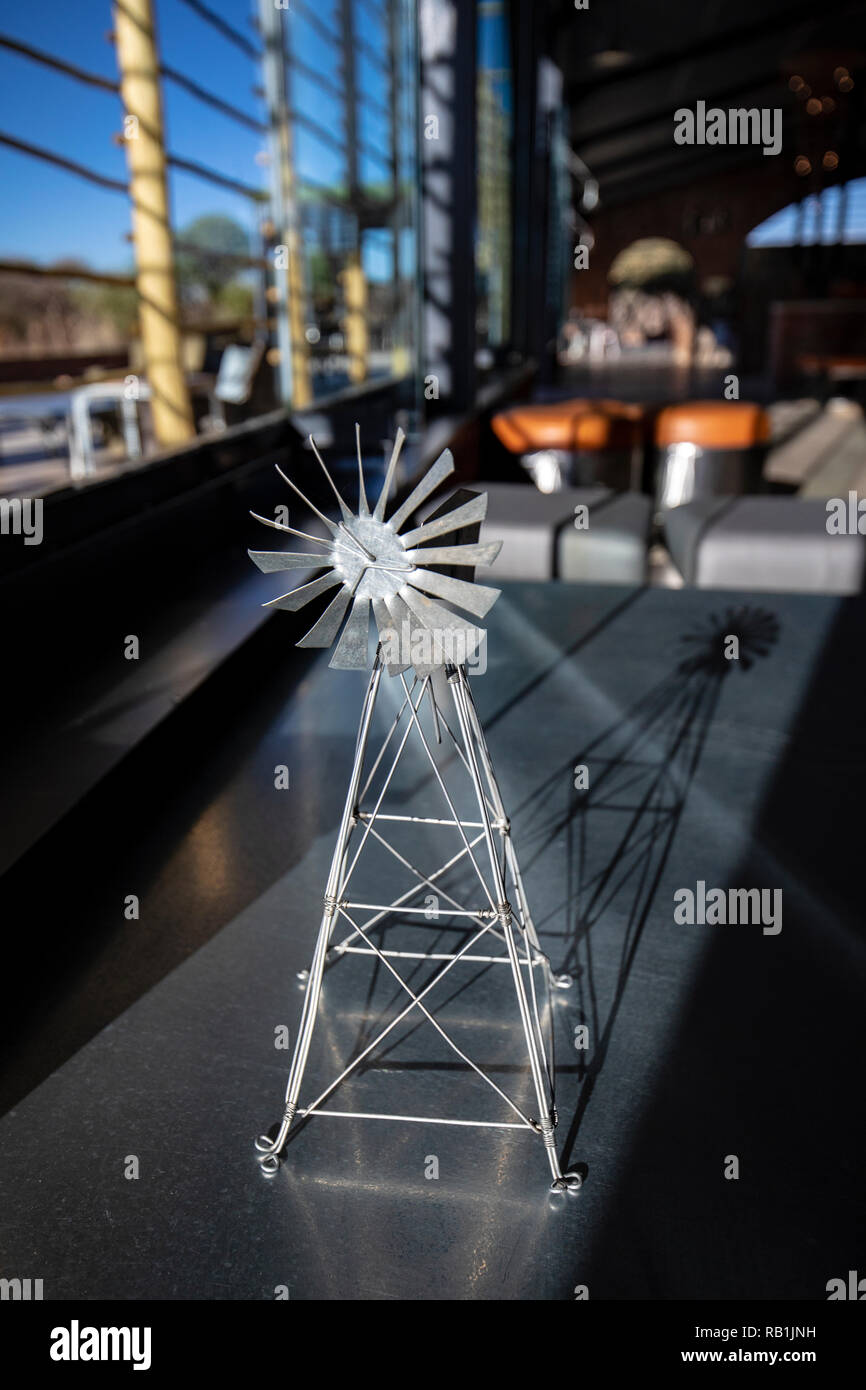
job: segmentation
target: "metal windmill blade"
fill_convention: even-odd
[[[380,494],[372,511],[367,502],[359,433],[356,425],[359,477],[359,508],[355,515],[340,495],[311,436],[310,446],[339,505],[340,519],[334,522],[317,509],[279,468],[280,476],[322,523],[330,535],[315,536],[258,516],[265,524],[315,543],[317,551],[248,551],[252,560],[265,574],[288,570],[326,571],[264,605],[296,611],[338,585],[339,590],[297,646],[334,648],[329,665],[337,669],[368,669],[370,617],[376,626],[388,672],[395,675],[413,665],[421,677],[444,664],[460,665],[472,657],[486,634],[463,613],[484,618],[501,591],[474,582],[474,565],[493,563],[502,543],[477,543],[478,528],[487,510],[487,495],[461,491],[418,526],[405,529],[419,507],[455,469],[450,451],[443,452],[389,519],[385,515],[405,435],[398,430]]]

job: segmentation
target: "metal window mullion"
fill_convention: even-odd
[[[323,22],[317,14],[309,8],[303,0],[293,0],[292,6],[294,13],[310,24],[320,35],[325,41],[334,47],[339,48],[341,40],[340,35]]]
[[[355,43],[357,50],[365,56],[369,62],[381,72],[389,83],[393,83],[393,77],[389,69],[388,63],[377,53],[375,49],[364,40],[356,36]]]
[[[99,186],[126,194],[130,191],[126,182],[99,173],[44,148],[19,139],[0,131],[0,143],[6,146],[73,173]]]
[[[267,124],[250,115],[206,89],[181,72],[162,62],[159,69],[162,76],[168,79],[188,92],[202,102],[231,117],[240,123],[258,132],[267,132],[268,128]]]
[[[339,102],[343,100],[343,91],[325,75],[309,65],[292,52],[284,50],[284,61],[307,79],[317,84]]]
[[[253,43],[219,15],[215,13],[201,0],[180,0],[189,8],[201,18],[255,61],[259,61],[261,57],[261,52]]]
[[[120,83],[96,73],[81,68],[44,51],[6,35],[0,35],[0,47],[16,53],[44,66],[59,72],[80,82],[114,94],[120,94]]]
[[[194,175],[201,179],[240,194],[256,202],[266,201],[267,195],[262,190],[225,175],[207,166],[174,154],[166,154],[166,163],[172,167]]]
[[[315,137],[335,150],[342,155],[346,155],[346,143],[330,131],[295,107],[293,107],[288,114],[293,121],[307,128]]]

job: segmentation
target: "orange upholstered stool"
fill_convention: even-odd
[[[770,432],[769,416],[761,406],[750,402],[730,401],[694,401],[667,407],[656,417],[655,438],[658,451],[657,500],[662,510],[679,505],[697,497],[753,493],[763,491],[763,468]]]
[[[518,406],[498,413],[492,420],[493,431],[507,450],[517,455],[542,490],[551,491],[566,485],[589,486],[598,483],[621,490],[629,487],[638,453],[642,450],[645,436],[645,416],[640,406],[613,400],[574,399],[550,404]]]

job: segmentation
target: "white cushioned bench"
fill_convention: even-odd
[[[645,582],[647,573],[647,548],[651,516],[651,500],[640,493],[616,493],[605,487],[576,488],[545,494],[528,485],[492,483],[483,485],[489,496],[487,517],[481,528],[481,541],[502,539],[503,547],[493,567],[477,571],[480,581],[496,583],[497,579],[547,580],[553,578],[580,581],[632,584]],[[589,522],[587,529],[575,527],[575,507],[587,507]]]
[[[862,591],[866,558],[866,536],[827,533],[828,515],[825,500],[762,495],[700,499],[672,509],[665,517],[665,536],[670,556],[688,584],[696,587],[837,594],[852,594]]]

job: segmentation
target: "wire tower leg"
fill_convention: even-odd
[[[275,1174],[294,1118],[319,1004],[324,967],[336,916],[336,896],[353,827],[370,726],[383,667],[377,658],[370,679],[364,701],[349,786],[325,890],[323,912],[305,995],[301,1021],[287,1083],[284,1114],[273,1142],[265,1135],[257,1137],[255,1145],[262,1169],[266,1174]]]
[[[554,1077],[551,1054],[546,1058],[534,987],[528,996],[516,944],[514,915],[507,891],[505,867],[509,869],[518,901],[530,978],[533,959],[543,959],[549,983],[552,979],[547,959],[541,951],[526,899],[510,832],[510,823],[506,815],[464,667],[460,666],[449,672],[449,682],[467,762],[474,788],[495,888],[497,915],[508,953],[539,1114],[536,1124],[543,1139],[555,1190],[577,1190],[582,1183],[578,1173],[562,1173],[555,1145],[556,1110],[554,1100]],[[496,812],[499,832],[505,844],[503,863],[499,860],[479,763],[480,758]]]

